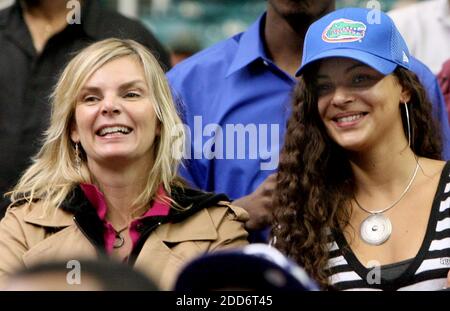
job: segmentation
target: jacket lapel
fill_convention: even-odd
[[[29,249],[22,257],[25,266],[29,267],[35,264],[44,262],[76,260],[85,259],[93,259],[97,258],[96,248],[87,240],[74,224],[61,230],[38,243]]]
[[[213,222],[206,209],[202,209],[190,217],[181,222],[173,223],[169,223],[161,226],[156,232],[162,241],[170,243],[176,243],[193,240],[213,240],[217,239],[217,233]]]
[[[73,224],[73,215],[61,209],[56,209],[50,208],[46,211],[41,207],[40,203],[35,203],[36,205],[24,217],[24,221],[31,224],[43,227],[56,228],[63,228],[69,226]]]
[[[135,262],[135,267],[152,277],[163,290],[171,290],[175,280],[175,276],[174,271],[181,270],[182,266],[201,253],[208,251],[208,249],[201,249],[202,245],[209,245],[209,243],[196,243],[200,241],[216,240],[218,236],[214,223],[207,210],[202,209],[184,220],[176,223],[169,223],[161,224],[146,240]],[[222,211],[225,215],[226,210]]]
[[[80,259],[80,253],[83,257],[92,258],[96,256],[95,249],[77,228],[73,220],[73,215],[60,209],[56,209],[46,212],[41,208],[34,207],[24,218],[25,222],[38,226],[43,227],[45,231],[51,233],[49,236],[31,247],[22,257],[25,266],[29,267],[40,262],[44,262],[72,259]]]

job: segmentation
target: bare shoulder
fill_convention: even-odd
[[[431,179],[435,179],[435,178],[439,179],[447,162],[445,161],[437,160],[426,158],[420,158],[419,160],[420,170],[422,174],[425,178]]]
[[[422,198],[427,194],[429,198],[434,198],[437,189],[438,189],[446,162],[442,161],[425,158],[419,158],[419,169],[417,179],[414,188],[421,193]]]

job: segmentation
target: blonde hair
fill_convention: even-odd
[[[86,162],[82,161],[80,174],[76,167],[76,158],[74,145],[70,137],[78,96],[82,88],[93,73],[110,61],[124,57],[134,57],[142,66],[148,88],[154,97],[154,107],[156,115],[160,122],[160,136],[154,141],[155,158],[153,166],[148,173],[145,187],[142,193],[134,202],[134,206],[142,206],[149,203],[154,197],[159,186],[163,185],[166,192],[170,194],[171,185],[176,181],[176,173],[181,160],[172,155],[172,147],[175,142],[179,145],[184,143],[184,136],[182,124],[175,108],[169,86],[164,73],[154,56],[143,45],[131,40],[107,39],[93,44],[83,50],[71,60],[62,73],[51,97],[52,111],[50,125],[44,135],[43,144],[40,150],[33,159],[33,163],[24,173],[15,188],[8,194],[13,204],[19,201],[25,200],[29,203],[38,200],[42,202],[45,210],[50,206],[59,207],[69,193],[80,183],[92,183],[93,179],[88,170]]]

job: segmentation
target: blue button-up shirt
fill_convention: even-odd
[[[230,198],[235,199],[251,193],[278,167],[278,157],[285,131],[285,125],[289,116],[291,91],[296,83],[296,79],[277,67],[267,56],[261,39],[263,23],[262,17],[246,31],[196,54],[176,67],[167,74],[176,98],[181,99],[184,119],[190,130],[192,146],[195,150],[191,155],[191,160],[186,161],[186,166],[181,169],[181,175],[196,186],[204,190],[226,193]],[[215,152],[216,157],[210,161]]]
[[[194,185],[205,190],[225,193],[234,200],[252,192],[276,169],[278,162],[278,154],[282,145],[286,125],[290,109],[290,95],[297,80],[276,66],[268,57],[263,46],[263,33],[265,14],[245,31],[202,51],[176,66],[167,74],[176,99],[182,102],[181,107],[188,130],[191,146],[195,150],[187,155],[191,158],[179,173]],[[434,104],[434,111],[440,120],[445,139],[445,158],[450,159],[450,133],[444,101],[439,89],[436,79],[426,67],[417,61],[413,61],[413,68],[424,83]]]

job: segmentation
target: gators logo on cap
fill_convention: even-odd
[[[338,19],[333,21],[327,26],[322,34],[323,41],[330,43],[351,42],[358,41],[364,38],[367,26],[364,23],[347,19]]]

